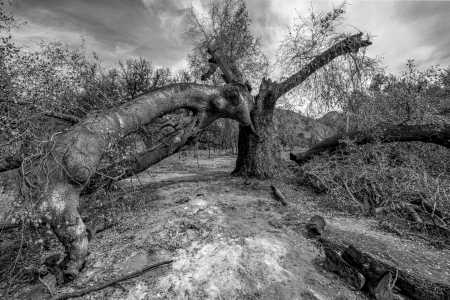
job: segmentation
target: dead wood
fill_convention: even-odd
[[[274,199],[279,202],[284,206],[287,206],[288,204],[286,198],[280,190],[273,185],[271,185],[272,193]]]
[[[47,111],[42,114],[45,115],[45,116],[57,119],[62,120],[71,124],[72,125],[77,123],[81,120],[78,117],[70,114],[60,113],[51,111]]]
[[[438,300],[450,299],[450,285],[433,281],[423,276],[412,274],[404,270],[400,269],[393,263],[387,262],[359,250],[352,245],[346,246],[322,237],[319,240],[325,249],[331,249],[336,253],[342,253],[341,258],[365,277],[366,283],[364,287],[372,296],[376,297],[376,293],[380,294],[389,293],[387,290],[381,291],[386,279],[385,277],[389,272],[391,277],[396,277],[395,284],[391,282],[391,289],[395,286],[398,291],[412,299],[423,300],[423,299]],[[354,273],[348,276],[355,276]]]
[[[24,168],[23,177],[25,184],[21,185],[26,195],[39,199],[40,213],[46,218],[58,238],[63,244],[68,255],[64,268],[65,280],[72,280],[77,276],[86,259],[88,242],[85,226],[78,211],[80,195],[85,188],[96,182],[95,177],[99,172],[103,156],[115,145],[131,134],[135,133],[164,115],[183,109],[191,111],[196,117],[192,130],[171,137],[167,144],[163,143],[137,157],[127,161],[118,169],[126,175],[120,173],[112,179],[121,179],[134,175],[178,150],[186,143],[187,139],[196,134],[217,119],[223,117],[232,118],[253,129],[247,101],[240,96],[241,87],[231,84],[219,87],[195,84],[191,84],[173,84],[155,90],[110,110],[89,115],[66,131],[53,135],[49,143],[45,144],[45,155],[35,160],[30,160]],[[53,199],[58,199],[57,204]]]
[[[274,98],[277,99],[305,81],[309,76],[336,58],[346,54],[358,52],[360,48],[367,47],[373,43],[368,39],[363,39],[363,33],[361,32],[349,36],[336,43],[318,55],[310,62],[301,68],[300,70],[281,82],[276,84]]]
[[[378,141],[383,143],[396,142],[421,142],[438,144],[445,147],[450,148],[450,125],[436,125],[432,124],[424,125],[382,125],[374,126],[370,131],[353,131],[347,134],[339,134],[326,139],[320,142],[305,152],[295,154],[293,153],[290,154],[290,159],[302,165],[316,156],[325,152],[332,153],[346,146],[346,139],[350,139],[357,145],[361,145]]]
[[[393,281],[391,273],[388,272],[381,278],[379,282],[373,289],[371,293],[377,300],[392,300],[394,299],[394,295],[392,290],[392,286],[391,284]]]
[[[361,290],[366,282],[365,277],[352,266],[346,262],[336,250],[331,248],[325,247],[324,250],[326,258],[324,266],[328,271],[333,272],[337,274],[343,278],[349,285],[353,287],[357,290]]]
[[[97,291],[104,289],[108,287],[129,279],[140,276],[146,272],[153,270],[161,266],[171,264],[174,260],[167,260],[153,265],[147,266],[142,269],[109,281],[102,283],[96,286],[91,287],[72,292],[55,295],[51,300],[61,300],[78,297]]]
[[[326,223],[323,217],[322,217],[318,215],[314,215],[308,222],[305,226],[307,230],[307,233],[308,237],[316,237],[321,235],[325,229]]]

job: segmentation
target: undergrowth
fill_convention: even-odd
[[[437,244],[450,245],[450,233],[448,224],[450,220],[450,150],[436,145],[417,143],[407,143],[375,144],[360,146],[355,145],[349,142],[348,147],[342,152],[331,155],[325,154],[314,159],[303,166],[301,177],[301,183],[313,187],[316,192],[327,192],[324,205],[334,210],[359,215],[374,216],[390,229],[399,234],[407,232],[413,232]]]

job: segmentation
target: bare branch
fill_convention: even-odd
[[[69,114],[47,111],[48,112],[44,112],[43,115],[53,118],[59,119],[70,123],[73,124],[75,124],[79,122],[80,120],[79,118],[73,115]]]
[[[430,124],[428,125],[379,125],[373,128],[371,132],[361,131],[354,131],[347,134],[339,134],[326,139],[317,144],[305,152],[296,154],[291,153],[290,159],[301,165],[313,158],[315,156],[325,152],[326,151],[332,152],[346,145],[345,141],[342,139],[349,138],[359,145],[373,142],[378,140],[385,143],[392,142],[406,142],[417,141],[437,144],[445,147],[450,148],[450,125],[442,125],[442,126]]]
[[[98,291],[126,280],[140,276],[148,271],[153,270],[161,266],[171,264],[174,260],[167,260],[151,265],[147,266],[137,271],[121,276],[118,278],[107,281],[96,286],[86,288],[72,292],[62,293],[55,296],[50,299],[52,300],[60,300],[80,297],[90,293]]]
[[[282,82],[278,83],[275,89],[276,94],[274,98],[274,101],[300,84],[308,78],[312,74],[336,58],[342,55],[357,52],[360,48],[368,46],[372,44],[370,40],[362,38],[362,32],[352,35],[337,43],[317,56],[309,63],[299,71],[294,74]]]

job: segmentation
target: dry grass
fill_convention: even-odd
[[[328,156],[317,157],[303,167],[301,177],[302,183],[311,186],[318,192],[327,192],[326,205],[330,209],[371,216],[375,216],[381,220],[388,221],[390,225],[399,228],[412,230],[417,233],[440,237],[440,241],[450,245],[450,238],[448,228],[450,212],[450,150],[438,146],[418,143],[410,144],[393,143],[358,146],[350,144],[345,153]]]

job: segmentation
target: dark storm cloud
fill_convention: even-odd
[[[75,1],[63,0],[15,0],[15,12],[29,23],[16,32],[21,43],[31,46],[41,40],[58,40],[74,45],[79,45],[83,37],[86,49],[96,51],[105,61],[110,63],[133,56],[145,56],[158,65],[181,67],[186,63],[185,58],[192,46],[182,37],[186,28],[185,17],[186,10],[192,3],[196,8],[206,7],[211,0],[79,0]],[[450,2],[420,1],[355,1],[348,0],[345,24],[355,25],[344,27],[348,31],[360,30],[373,34],[374,44],[367,50],[370,56],[383,56],[389,71],[398,71],[408,58],[416,58],[421,65],[437,64],[450,65],[450,36],[448,32],[450,25]],[[338,0],[309,1],[273,0],[246,0],[253,23],[253,30],[260,37],[264,49],[269,56],[274,56],[281,40],[295,17],[307,13],[311,7],[327,10],[343,2]]]
[[[79,44],[82,37],[85,41],[88,50],[93,50],[110,62],[132,56],[144,56],[161,65],[173,65],[184,59],[186,49],[182,37],[181,22],[182,24],[185,9],[174,1],[144,1],[132,0],[128,1],[112,0],[101,0],[91,1],[87,0],[75,1],[47,0],[43,1],[27,0],[20,0],[15,3],[16,14],[26,20],[28,24],[24,26],[19,35],[24,43],[41,39],[47,40],[58,39],[71,44]]]

